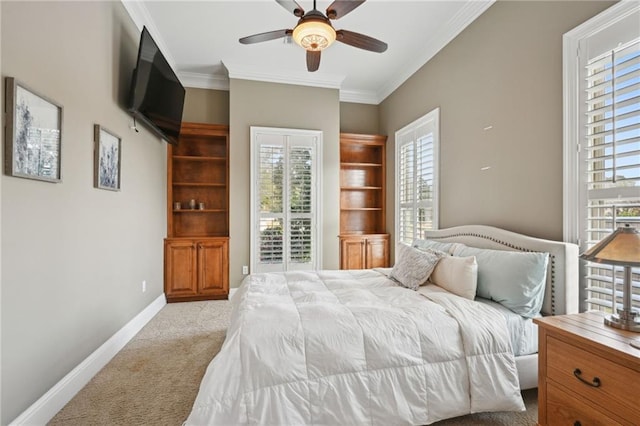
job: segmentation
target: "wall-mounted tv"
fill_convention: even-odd
[[[143,27],[140,40],[136,67],[133,73],[128,109],[138,119],[147,125],[153,132],[170,143],[177,144],[182,120],[185,92],[184,88],[147,29]]]

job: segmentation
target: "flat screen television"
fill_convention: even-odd
[[[136,66],[133,73],[128,108],[135,118],[146,124],[153,132],[170,143],[177,144],[180,132],[185,94],[185,90],[174,72],[148,31],[144,26],[141,35]]]

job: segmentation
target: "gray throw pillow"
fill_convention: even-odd
[[[403,243],[398,243],[396,247],[396,262],[391,272],[390,277],[405,287],[415,291],[426,282],[441,258],[447,256],[447,254],[433,249],[425,249],[419,250]]]
[[[445,243],[437,241],[425,239],[415,239],[412,244],[412,247],[419,249],[432,249],[449,254],[451,254],[451,249],[454,244],[452,243]]]

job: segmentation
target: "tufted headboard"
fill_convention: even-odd
[[[579,258],[578,246],[574,244],[536,238],[490,226],[480,225],[464,225],[450,228],[425,232],[424,238],[437,241],[462,243],[468,246],[491,249],[531,252],[546,252],[550,254],[545,293],[542,311],[543,315],[558,315],[578,312],[579,301],[578,274]]]

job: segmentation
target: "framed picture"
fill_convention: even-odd
[[[7,175],[51,182],[61,182],[61,149],[63,108],[51,100],[37,93],[12,77],[6,77],[6,109],[7,113],[6,122],[5,147],[5,171]]]
[[[121,142],[121,138],[97,124],[94,127],[94,185],[96,188],[116,191],[120,190],[120,180]]]

